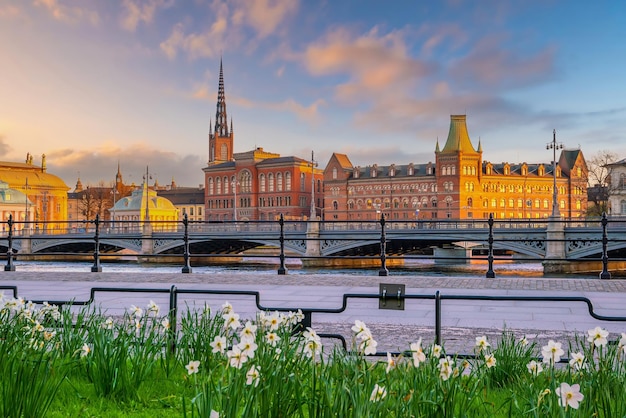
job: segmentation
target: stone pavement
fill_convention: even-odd
[[[271,308],[315,308],[336,309],[341,308],[343,293],[377,295],[380,283],[400,283],[406,285],[406,294],[428,296],[432,299],[407,299],[404,311],[378,310],[378,298],[349,299],[344,313],[313,314],[312,326],[319,332],[341,334],[350,339],[350,328],[356,318],[364,321],[372,331],[381,351],[401,351],[408,348],[408,344],[422,337],[426,345],[433,342],[435,321],[433,296],[437,290],[443,295],[530,296],[583,296],[591,299],[596,314],[626,318],[626,280],[509,277],[492,279],[460,277],[440,277],[411,275],[378,277],[375,270],[366,275],[303,274],[280,276],[274,271],[205,273],[167,273],[155,268],[155,273],[75,272],[0,272],[0,292],[2,286],[17,286],[19,295],[26,299],[43,300],[87,300],[92,287],[112,287],[167,290],[174,284],[180,290],[259,291],[261,306]],[[598,326],[608,329],[613,340],[626,330],[626,322],[597,321],[590,316],[586,304],[579,302],[499,301],[442,300],[442,336],[447,352],[470,352],[476,336],[487,335],[491,341],[497,341],[503,329],[511,330],[518,336],[525,336],[543,345],[549,338],[564,341],[576,335],[582,336],[588,329]],[[113,314],[121,312],[132,304],[142,306],[152,299],[163,307],[168,305],[168,293],[125,293],[103,292],[96,294],[96,303]],[[257,309],[253,297],[230,294],[211,295],[179,294],[179,307],[210,305],[217,308],[227,299],[243,317],[254,315]]]

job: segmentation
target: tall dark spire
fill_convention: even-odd
[[[217,102],[216,119],[215,129],[214,131],[217,136],[225,137],[229,136],[229,132],[227,116],[224,86],[223,69],[222,60],[220,60],[220,66],[219,81]]]

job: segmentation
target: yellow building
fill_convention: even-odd
[[[42,157],[41,166],[34,165],[32,155],[28,154],[25,163],[5,162],[0,162],[0,181],[7,183],[9,188],[20,191],[27,196],[31,204],[25,205],[23,210],[17,210],[14,216],[15,222],[22,223],[15,228],[21,230],[26,221],[29,229],[51,233],[57,233],[64,232],[66,228],[67,212],[67,193],[69,188],[61,178],[47,172],[45,153]]]
[[[324,207],[326,220],[374,220],[384,214],[387,219],[395,221],[414,221],[444,219],[487,219],[491,214],[498,219],[546,218],[552,214],[555,181],[557,189],[557,202],[560,216],[571,219],[585,216],[587,205],[587,166],[581,150],[562,150],[556,162],[556,174],[553,162],[541,163],[494,163],[484,160],[480,140],[476,148],[472,143],[466,125],[466,115],[451,115],[448,137],[442,149],[437,141],[435,148],[435,161],[426,163],[392,164],[388,166],[373,165],[365,167],[353,166],[347,155],[335,153],[331,157],[324,171]]]
[[[124,197],[116,202],[111,211],[113,222],[112,226],[117,230],[128,230],[139,226],[143,226],[145,222],[149,220],[153,230],[158,231],[177,230],[178,210],[168,199],[158,196],[156,191],[149,189],[147,183],[144,181],[143,185],[132,192],[131,196]]]

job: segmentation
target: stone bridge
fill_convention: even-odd
[[[456,249],[487,249],[491,230],[487,220],[473,220],[459,221],[443,220],[434,222],[371,221],[367,222],[285,221],[282,226],[277,222],[189,222],[187,231],[190,253],[194,255],[237,254],[256,247],[279,247],[282,232],[285,251],[295,256],[337,257],[342,256],[375,255],[380,253],[384,225],[384,238],[387,255],[418,254],[426,250],[444,251]],[[511,252],[534,259],[550,258],[550,244],[558,246],[556,259],[572,260],[599,258],[602,254],[603,227],[601,221],[552,221],[547,220],[494,220],[491,233],[494,250]],[[98,229],[99,251],[103,253],[118,253],[144,255],[183,254],[185,232],[182,222],[176,230],[158,228],[158,224],[127,223],[113,226],[101,221]],[[59,229],[51,233],[24,233],[18,227],[12,237],[12,249],[15,254],[35,254],[92,253],[95,247],[95,225],[85,229]],[[626,253],[626,219],[609,220],[606,227],[608,242],[607,249],[610,254],[621,256]],[[9,244],[6,232],[0,239],[0,251],[7,252]],[[556,234],[550,232],[550,224],[560,232]]]

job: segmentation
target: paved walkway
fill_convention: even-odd
[[[377,295],[380,283],[400,283],[406,285],[406,294],[432,297],[438,290],[444,295],[531,296],[583,296],[590,299],[597,315],[626,317],[626,280],[571,279],[563,278],[517,278],[511,277],[491,279],[420,276],[395,276],[379,277],[375,271],[367,275],[304,274],[280,276],[272,271],[240,273],[199,274],[163,273],[155,269],[155,273],[27,272],[0,272],[0,286],[17,286],[19,295],[26,299],[41,300],[87,300],[92,287],[112,287],[167,290],[174,284],[180,290],[259,291],[261,306],[272,308],[341,308],[343,293]],[[475,336],[486,334],[495,341],[504,328],[514,331],[517,336],[525,335],[541,344],[550,339],[570,338],[596,326],[602,326],[610,331],[613,339],[626,330],[626,322],[597,321],[590,316],[586,304],[579,302],[547,302],[442,300],[442,336],[448,351],[465,352],[471,349]],[[349,339],[351,326],[355,319],[363,320],[372,331],[381,351],[407,349],[409,343],[421,337],[428,343],[434,341],[434,301],[430,299],[407,300],[404,311],[378,310],[378,299],[349,299],[346,311],[340,314],[313,314],[313,326],[318,332],[341,333]],[[152,299],[162,306],[168,305],[168,294],[102,292],[96,294],[96,303],[113,314],[121,312],[132,304],[142,306]],[[208,295],[180,294],[179,306],[202,306],[206,303],[217,309],[226,299],[244,316],[253,316],[257,309],[253,297],[231,294]]]

